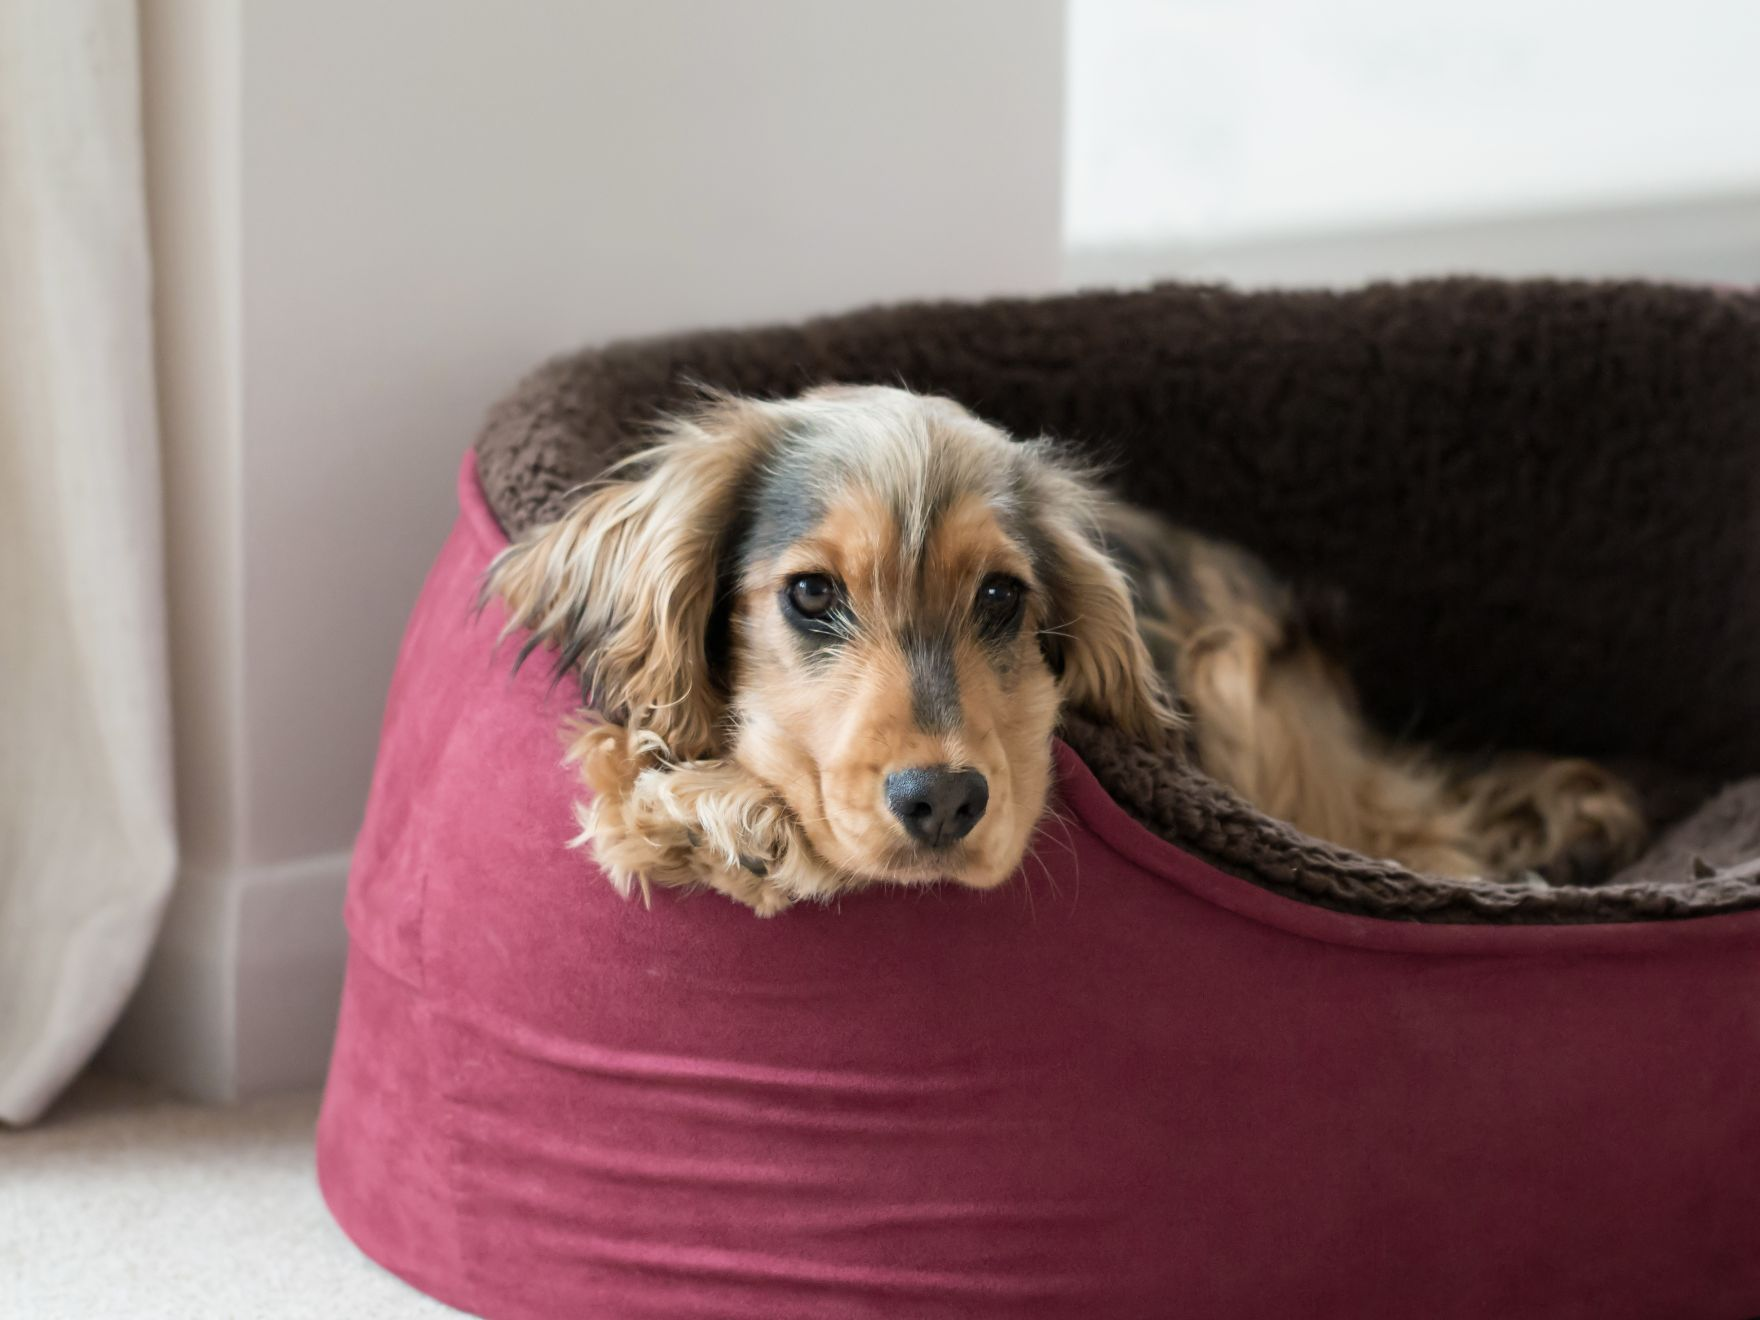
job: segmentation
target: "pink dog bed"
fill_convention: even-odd
[[[1563,895],[1419,878],[1282,832],[1184,770],[1148,764],[1079,724],[1057,751],[1059,817],[1020,876],[999,891],[877,891],[763,921],[713,895],[656,894],[652,909],[622,902],[568,838],[578,783],[559,763],[558,723],[575,698],[533,666],[512,676],[497,609],[472,611],[489,558],[564,488],[551,431],[590,432],[590,397],[640,404],[682,369],[733,388],[783,388],[721,366],[751,335],[642,344],[555,364],[499,412],[479,456],[500,494],[492,513],[474,456],[459,475],[460,519],[423,589],[399,659],[346,912],[353,946],[317,1156],[330,1210],[369,1256],[443,1302],[493,1317],[1464,1317],[1727,1318],[1760,1314],[1760,890],[1749,864],[1755,801],[1738,786],[1681,818],[1647,862],[1608,888]],[[1406,381],[1415,400],[1437,379],[1375,355],[1470,303],[1490,312],[1456,332],[1483,351],[1472,369],[1493,375],[1523,309],[1567,302],[1600,330],[1662,295],[1760,346],[1760,309],[1705,293],[1462,284],[1326,299],[1184,290],[957,310],[1050,327],[1036,352],[984,343],[992,382],[1045,373],[1070,321],[1100,306],[1269,360],[1277,344],[1239,334],[1274,311],[1304,328],[1287,346],[1306,388],[1350,401],[1313,371],[1314,317],[1347,335],[1377,316],[1354,369]],[[1760,760],[1730,727],[1752,716],[1751,670],[1719,660],[1669,679],[1679,714],[1621,748],[1667,764],[1674,791],[1704,797]],[[829,378],[860,373],[807,350],[950,315],[933,307],[844,318],[791,332],[783,356]],[[1720,397],[1714,424],[1746,438],[1746,499],[1760,486],[1760,365]],[[1700,697],[1730,701],[1698,726],[1726,740],[1697,761],[1667,746]],[[1649,686],[1621,677],[1632,730],[1647,731]],[[1167,329],[1164,370],[1199,369]],[[1589,366],[1572,376],[1586,395],[1619,390]],[[1548,363],[1514,349],[1501,364],[1519,375]],[[1662,351],[1691,339],[1661,317]],[[1547,352],[1585,352],[1568,334]]]

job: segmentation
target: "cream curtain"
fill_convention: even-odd
[[[100,1043],[140,974],[171,885],[175,859],[166,660],[159,462],[155,419],[136,16],[132,0],[0,0],[0,1120],[19,1124],[36,1118]]]

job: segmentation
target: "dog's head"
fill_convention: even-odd
[[[1134,622],[1129,586],[1097,542],[1095,486],[1042,441],[1016,442],[948,400],[879,387],[828,387],[782,403],[718,397],[588,494],[567,516],[508,550],[491,569],[490,587],[508,603],[512,621],[558,649],[561,667],[579,666],[592,704],[606,716],[654,734],[675,761],[730,756],[782,795],[825,862],[857,876],[906,881],[946,877],[978,888],[998,884],[1017,867],[1046,803],[1052,730],[1064,702],[1140,737],[1157,737],[1173,719]]]

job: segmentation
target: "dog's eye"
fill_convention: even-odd
[[[839,594],[837,584],[828,576],[821,574],[806,574],[794,578],[787,587],[786,596],[793,609],[806,618],[815,619],[826,615],[837,602]]]
[[[1007,574],[995,573],[987,576],[979,585],[975,605],[977,616],[986,630],[1001,630],[1013,623],[1018,615],[1026,589],[1022,582]]]

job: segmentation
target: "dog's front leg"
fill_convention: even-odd
[[[615,887],[627,897],[637,887],[707,885],[764,916],[774,915],[801,898],[822,896],[834,889],[836,878],[813,852],[793,815],[774,790],[732,761],[718,759],[673,763],[650,740],[619,726],[593,723],[581,726],[569,751],[595,795],[578,809],[583,831],[576,842],[588,844]]]

